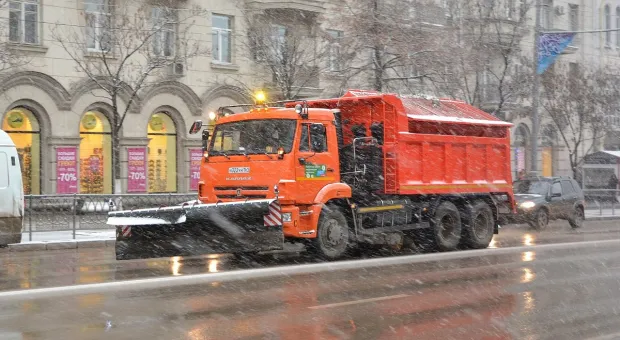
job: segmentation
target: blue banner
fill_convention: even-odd
[[[558,55],[560,55],[572,41],[575,35],[574,33],[544,33],[540,35],[538,46],[538,58],[537,73],[540,74],[544,73],[547,68],[553,64]]]

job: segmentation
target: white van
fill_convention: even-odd
[[[0,130],[0,247],[13,243],[20,243],[23,229],[24,206],[24,196],[21,171],[19,157],[14,143],[6,132]]]

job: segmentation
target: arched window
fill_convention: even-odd
[[[79,128],[81,141],[80,144],[80,193],[89,194],[112,194],[112,175],[111,171],[112,155],[111,129],[108,119],[103,113],[96,111],[89,111],[84,114],[80,122]]]
[[[608,47],[611,43],[611,30],[610,32],[611,26],[611,14],[610,7],[607,3],[604,8],[605,24],[605,29],[607,30],[605,33],[605,42]]]
[[[175,124],[168,114],[160,112],[151,116],[148,125],[148,137],[149,141],[148,146],[148,192],[177,192],[177,137]]]
[[[514,138],[513,142],[513,146],[515,161],[515,165],[513,169],[516,173],[522,170],[527,170],[527,158],[528,150],[530,143],[530,136],[529,129],[524,124],[520,124],[516,129]]]
[[[616,29],[620,29],[620,6],[619,6],[617,7],[616,8]],[[620,47],[620,32],[617,31],[615,32],[616,36],[616,46],[619,47]]]
[[[555,128],[552,124],[548,124],[543,127],[541,136],[542,138],[542,142],[541,144],[542,150],[541,154],[542,158],[542,176],[553,176],[554,160],[554,149],[557,144],[557,133]]]
[[[26,108],[18,107],[6,113],[2,123],[2,130],[7,132],[17,147],[22,170],[22,176],[25,194],[41,194],[41,185],[40,176],[41,172],[40,155],[41,150],[40,141],[40,129],[38,120],[32,112]]]

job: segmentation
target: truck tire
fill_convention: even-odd
[[[585,219],[585,217],[583,207],[579,206],[580,207],[576,207],[569,221],[570,226],[574,229],[581,228]]]
[[[345,217],[341,211],[335,206],[326,206],[322,209],[318,224],[317,238],[312,239],[309,245],[310,251],[314,252],[317,256],[326,260],[334,260],[343,256],[347,251],[349,244],[349,228]]]
[[[532,228],[539,231],[546,229],[547,226],[549,222],[549,215],[546,209],[542,208],[541,208],[534,214],[533,218],[529,223]]]
[[[431,229],[416,231],[417,243],[418,247],[423,251],[451,251],[457,249],[461,239],[462,228],[460,215],[456,206],[450,202],[442,202],[436,209],[431,220]]]
[[[477,201],[468,207],[463,219],[463,234],[462,245],[468,248],[477,249],[487,248],[493,238],[494,232],[494,218],[492,210],[486,202],[482,201]]]

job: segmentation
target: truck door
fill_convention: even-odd
[[[302,123],[297,154],[296,166],[297,196],[296,200],[300,203],[312,203],[317,194],[325,185],[339,181],[338,159],[335,129],[328,129],[323,123]]]

